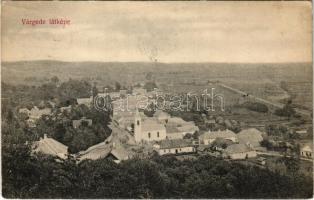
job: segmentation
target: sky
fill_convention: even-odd
[[[268,2],[264,1],[252,2],[146,2],[46,2],[18,2],[8,1],[2,3],[2,61],[40,60],[84,61],[125,62],[143,61],[148,62],[156,61],[169,63],[174,62],[212,62],[269,63],[292,62],[312,62],[312,18],[310,2]],[[22,19],[47,19],[51,18],[61,18],[71,20],[70,25],[64,27],[49,24],[32,26],[22,24]]]

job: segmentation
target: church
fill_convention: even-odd
[[[136,142],[147,141],[158,141],[165,140],[167,136],[166,134],[166,130],[165,126],[161,123],[159,123],[157,119],[153,118],[142,118],[139,112],[137,110],[135,115],[134,130],[134,137]]]

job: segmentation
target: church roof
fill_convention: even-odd
[[[171,126],[167,125],[166,126],[166,133],[168,134],[181,132],[183,131],[180,131],[177,127],[173,126],[169,125]]]
[[[148,119],[146,119],[142,121],[142,125],[141,127],[142,131],[148,131],[161,130],[165,129],[165,126],[164,125],[159,123],[156,119],[146,118]]]

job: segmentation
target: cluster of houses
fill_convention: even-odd
[[[184,139],[187,134],[193,134],[200,131],[193,121],[186,121],[179,117],[174,117],[161,110],[157,110],[151,118],[138,110],[138,99],[136,95],[147,95],[148,93],[145,89],[139,88],[135,88],[130,96],[126,98],[127,92],[123,90],[119,92],[110,93],[113,107],[120,109],[114,109],[112,117],[113,123],[116,127],[127,132],[134,140],[136,145],[141,146],[148,142],[153,145],[154,150],[160,155],[202,152],[210,147],[225,158],[236,159],[243,159],[257,157],[257,151],[264,149],[259,145],[263,138],[263,133],[255,128],[251,128],[243,130],[237,134],[228,129],[224,130],[201,132],[198,139]],[[79,160],[90,159],[109,158],[118,163],[131,157],[129,152],[120,145],[114,143],[112,135],[103,142],[95,145],[75,155]],[[68,147],[53,139],[49,138],[46,135],[34,144],[34,151],[56,156],[62,159],[68,158]],[[30,110],[24,108],[19,110],[20,113],[25,113],[28,117],[27,121],[31,127],[34,127],[36,122],[41,116],[51,114],[51,108],[39,109],[35,107]],[[93,126],[92,120],[84,118],[72,121],[72,125],[76,129],[82,125],[87,126]],[[307,158],[312,158],[312,153],[313,149],[311,145],[304,145],[301,149],[300,155]],[[77,103],[90,107],[93,102],[93,97],[88,98],[78,98]],[[60,108],[61,112],[70,112],[71,106]],[[206,123],[215,123],[215,120],[210,120]],[[149,96],[148,103],[154,98]],[[123,107],[127,104],[127,108]]]
[[[51,108],[48,108],[40,109],[36,106],[35,106],[30,110],[26,108],[23,108],[19,109],[19,113],[21,114],[25,114],[28,118],[26,121],[29,127],[36,127],[36,123],[42,116],[46,115],[50,115],[52,111]]]
[[[160,143],[158,151],[160,155],[167,154],[190,153],[197,151],[202,151],[208,147],[215,147],[214,149],[222,153],[222,157],[233,159],[243,159],[255,157],[257,156],[256,150],[260,149],[260,143],[263,139],[262,135],[263,133],[254,128],[250,129],[244,130],[237,134],[236,134],[230,130],[221,130],[212,132],[208,131],[199,136],[198,140],[196,145],[195,141],[191,140],[183,139],[177,139],[173,141],[169,140],[165,142]],[[218,142],[223,143],[223,145],[219,145]]]

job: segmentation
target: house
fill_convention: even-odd
[[[184,133],[177,128],[177,127],[169,125],[166,125],[166,134],[167,134],[166,138],[170,140],[177,139],[183,139]]]
[[[120,93],[120,97],[122,95],[126,96],[127,94],[127,90],[126,89],[122,89],[118,92]]]
[[[301,130],[296,130],[295,133],[298,137],[302,138],[306,138],[308,135],[308,131],[305,129]]]
[[[218,138],[223,138],[221,139],[229,140],[233,142],[237,142],[237,137],[235,133],[227,129],[228,130],[220,131],[222,130],[211,132],[210,131],[203,134],[199,136],[199,143],[201,144],[208,145],[210,144]]]
[[[91,106],[93,101],[93,97],[88,97],[90,98],[77,98],[77,103],[80,105],[87,105],[85,106],[90,107]]]
[[[36,107],[33,107],[30,111],[29,117],[32,119],[37,120],[42,116],[45,115],[50,115],[51,113],[51,109],[49,108],[39,109],[39,108],[35,106]]]
[[[196,152],[194,145],[192,144],[192,140],[181,139],[177,139],[175,140],[164,140],[160,142],[159,147],[157,151],[159,155],[171,154],[190,153]]]
[[[206,125],[212,125],[216,124],[216,123],[215,119],[206,119],[205,122]]]
[[[112,145],[108,144],[112,141],[112,135],[110,135],[105,141],[97,144],[90,147],[86,150],[84,151],[80,151],[77,155],[77,159],[80,161],[87,159],[94,160],[104,158],[108,156],[112,149]]]
[[[31,118],[30,118],[26,120],[27,125],[31,128],[37,127],[36,126],[36,120],[35,120]]]
[[[90,126],[92,125],[92,121],[91,119],[87,119],[84,117],[81,119],[77,120],[73,120],[72,123],[74,129],[75,127],[75,129],[80,127],[81,125],[85,123],[87,125],[85,126]]]
[[[36,106],[29,110],[26,108],[19,109],[19,113],[21,113],[25,114],[29,117],[26,121],[29,127],[36,127],[36,123],[38,119],[39,119],[44,115],[50,115],[51,113],[51,109],[49,108],[40,109]]]
[[[20,108],[18,112],[22,114],[24,114],[28,116],[30,115],[30,110],[29,110],[26,108],[21,108],[21,110]]]
[[[263,136],[262,138],[263,133],[258,130],[254,128],[251,128],[243,130],[236,135],[238,139],[239,143],[245,144],[249,144],[254,148],[260,147],[260,142],[263,141]]]
[[[107,157],[107,159],[113,160],[114,162],[118,164],[119,163],[124,160],[130,159],[131,157],[131,156],[123,147],[119,146],[120,147],[113,147],[113,148]]]
[[[265,165],[266,163],[266,158],[264,157],[259,157],[257,160],[257,164],[261,165]]]
[[[300,134],[300,135],[307,134],[307,130],[296,130],[295,133]]]
[[[116,99],[120,98],[120,92],[110,92],[109,95],[111,98],[112,99]]]
[[[228,147],[229,146],[233,144],[235,144],[230,140],[222,138],[218,138],[212,142],[211,147],[213,149],[217,151],[222,151]]]
[[[256,157],[257,155],[256,151],[248,146],[244,144],[232,144],[225,149],[224,154],[225,157],[235,160],[236,159],[243,159]]]
[[[46,134],[45,133],[44,138],[40,138],[40,140],[34,143],[33,146],[33,152],[41,152],[41,153],[59,157],[59,158],[64,159],[66,159],[68,154],[68,147],[61,143],[57,141],[52,138],[48,138]]]
[[[311,144],[306,144],[304,145],[303,145],[300,151],[300,155],[303,157],[308,158],[313,158],[313,145]]]
[[[134,134],[135,140],[136,142],[147,141],[158,141],[166,139],[166,129],[164,125],[160,123],[154,118],[147,118],[143,119],[139,113],[137,109],[136,111],[134,125]]]

